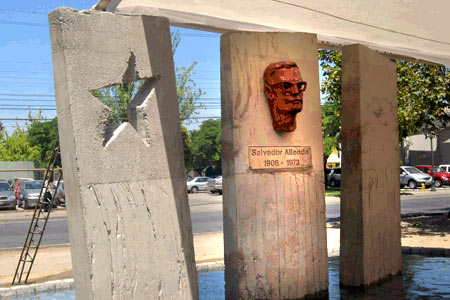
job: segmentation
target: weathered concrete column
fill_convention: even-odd
[[[321,120],[317,48],[316,36],[312,34],[290,33],[226,33],[221,40],[222,120],[222,163],[224,178],[224,230],[226,299],[297,299],[326,290],[328,281],[327,262],[326,228],[323,176]],[[274,131],[268,101],[265,97],[263,75],[267,65],[282,61],[292,61],[297,63],[302,79],[308,83],[303,95],[303,111],[296,115],[297,128],[292,132]],[[291,155],[285,153],[290,150]]]
[[[125,16],[96,12],[80,12],[62,7],[49,15],[51,34],[59,132],[64,170],[69,228],[77,299],[197,299],[197,286],[190,216],[184,174],[184,164],[169,26],[167,19],[144,16]],[[94,90],[123,82],[129,82],[140,79],[145,82],[129,106],[128,119],[117,128],[108,125],[107,120],[111,110],[92,94]]]
[[[350,45],[343,48],[342,73],[342,156],[341,215],[340,280],[342,284],[350,286],[360,286],[369,285],[401,271],[400,214],[399,175],[399,149],[396,80],[396,64],[372,50],[360,45]]]

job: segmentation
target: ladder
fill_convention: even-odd
[[[49,218],[50,213],[54,203],[56,194],[62,177],[62,167],[57,165],[60,160],[60,152],[59,141],[57,137],[53,150],[48,167],[45,172],[44,178],[40,193],[29,228],[27,235],[15,273],[12,283],[12,285],[26,283],[28,279],[37,253]],[[44,200],[45,192],[51,192],[51,188],[49,188],[51,181],[49,180],[58,178],[56,186],[53,191],[50,203]]]

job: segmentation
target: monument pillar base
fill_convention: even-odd
[[[399,171],[399,148],[397,102],[397,79],[395,63],[372,50],[360,45],[350,45],[343,48],[342,71],[342,152],[341,209],[340,280],[344,286],[364,286],[372,284],[401,272],[400,212]]]
[[[296,299],[326,291],[328,286],[328,266],[323,171],[321,120],[317,48],[316,35],[297,33],[258,33],[242,32],[224,34],[221,39],[222,127],[222,154],[224,222],[225,270],[226,299]],[[265,82],[263,76],[267,66],[282,61],[296,62],[302,80],[308,83],[303,93],[303,110],[296,115],[296,129],[290,132],[275,131],[268,100],[265,96]],[[305,86],[299,84],[292,88],[302,90]]]
[[[59,8],[49,15],[58,117],[58,127],[62,152],[70,242],[77,299],[89,300],[128,299],[198,299],[197,282],[190,216],[184,174],[183,152],[169,26],[167,19],[147,16],[125,16],[96,12],[79,12],[73,9]],[[129,106],[127,120],[121,124],[108,125],[111,110],[94,94],[98,89],[142,79],[143,85]]]

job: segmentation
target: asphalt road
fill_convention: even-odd
[[[222,215],[222,197],[218,195],[212,195],[207,193],[189,194],[189,200],[191,211],[191,216],[194,233],[215,232],[219,232],[223,231]],[[423,194],[416,192],[413,194],[405,191],[401,197],[401,210],[402,214],[425,212],[427,213],[440,211],[450,209],[450,187],[432,194],[428,192]],[[22,247],[24,242],[29,225],[30,220],[30,216],[14,219],[2,220],[2,211],[0,211],[0,249]],[[67,222],[65,218],[60,215],[49,220],[41,245],[65,244],[69,242]],[[327,198],[327,217],[329,221],[334,220],[339,217],[340,211],[340,199],[336,198]]]
[[[439,212],[445,210],[447,211],[450,210],[450,188],[445,188],[447,189],[442,189],[434,193],[428,192],[421,194],[421,192],[415,191],[414,194],[408,191],[402,192],[401,197],[401,213],[402,215],[418,213],[430,213]],[[326,210],[327,220],[334,220],[340,217],[340,200],[336,201],[327,201]]]
[[[30,221],[20,221],[14,222],[0,223],[0,249],[8,248],[12,248],[23,247],[24,242],[30,225]],[[48,220],[46,228],[40,245],[47,245],[62,244],[69,243],[69,236],[67,223],[67,219],[59,220]]]

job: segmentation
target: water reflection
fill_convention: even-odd
[[[403,255],[403,269],[402,274],[394,277],[390,280],[365,290],[364,292],[341,289],[339,285],[339,257],[330,258],[329,263],[329,300],[381,300],[390,299],[394,300],[413,299],[450,299],[450,257],[429,257],[409,255]],[[200,300],[224,300],[224,271],[199,274],[199,290]]]
[[[408,255],[403,257],[403,277],[406,295],[406,299],[450,299],[450,257],[429,257]]]
[[[363,300],[382,299],[408,299],[404,290],[402,275],[395,276],[389,280],[380,284],[374,286],[363,291],[359,290],[355,290],[341,289],[339,285],[339,258],[331,258],[329,261],[329,299],[335,300],[339,299],[344,300],[354,300],[359,299]]]
[[[345,290],[339,288],[339,257],[329,259],[329,300],[335,300],[339,299],[346,300],[383,300],[387,299],[396,300],[405,299],[409,300],[430,299],[450,299],[450,257],[429,257],[409,255],[403,255],[403,270],[402,275],[396,276],[390,280],[366,290],[364,293]],[[224,271],[218,271],[209,273],[199,274],[199,300],[224,300],[225,291],[224,284]],[[71,300],[75,299],[74,291],[61,293],[42,295],[20,300]]]

